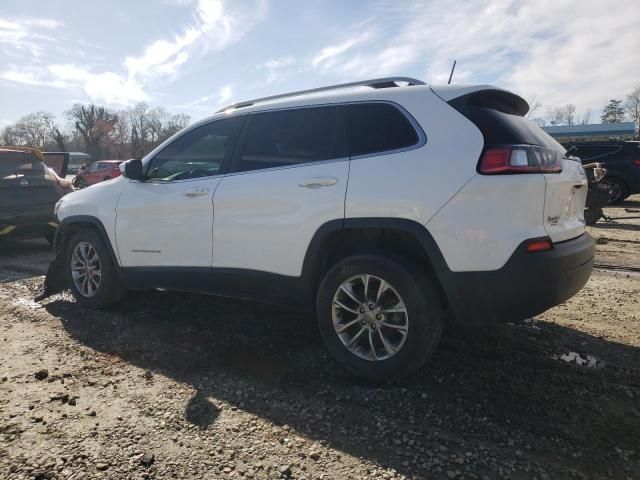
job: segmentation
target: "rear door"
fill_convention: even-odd
[[[344,136],[337,107],[325,106],[256,113],[250,115],[240,150],[233,163],[232,170],[221,182],[214,197],[214,230],[213,267],[263,271],[290,276],[299,276],[308,245],[319,227],[327,221],[344,218],[344,204],[349,167]]]

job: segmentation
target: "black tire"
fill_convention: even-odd
[[[98,309],[106,307],[115,303],[119,300],[126,294],[126,290],[122,285],[119,279],[116,267],[101,235],[96,231],[89,228],[78,230],[65,245],[65,273],[73,295],[78,303],[86,307],[93,309]],[[86,242],[94,248],[98,256],[101,273],[101,278],[96,292],[91,296],[86,296],[78,289],[73,280],[71,269],[72,256],[75,248],[81,242]]]
[[[44,237],[50,246],[53,246],[54,243],[55,229],[52,228],[48,230]]]
[[[587,225],[592,225],[596,223],[603,215],[603,210],[600,208],[588,208],[584,210],[584,215],[585,221]]]
[[[617,204],[622,202],[630,195],[630,191],[628,186],[624,180],[614,177],[607,177],[602,181],[608,185],[610,194],[609,204]]]
[[[405,260],[381,253],[382,254],[365,254],[347,257],[333,266],[324,277],[318,289],[316,309],[321,336],[330,353],[346,368],[357,375],[376,382],[389,381],[407,376],[422,366],[434,352],[441,338],[444,318],[442,299],[434,282],[415,265]],[[398,293],[405,305],[408,319],[408,328],[404,342],[396,353],[384,360],[367,360],[351,352],[336,333],[333,322],[334,296],[342,284],[350,278],[364,274],[372,275],[384,280]]]
[[[103,179],[103,181],[107,181],[111,179],[113,177],[107,176],[106,175]]]

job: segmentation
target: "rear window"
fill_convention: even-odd
[[[346,106],[347,137],[351,156],[365,155],[402,149],[416,145],[419,140],[418,134],[408,118],[395,106],[384,103],[363,103],[361,104],[351,104]]]
[[[489,90],[485,90],[453,99],[448,103],[475,124],[483,135],[485,144],[490,145],[521,144],[546,146],[563,152],[566,150],[558,142],[545,132],[534,122],[529,120],[523,116],[528,110],[526,102],[516,95],[505,92],[500,92]]]
[[[44,164],[38,159],[27,153],[17,152],[0,152],[0,178],[4,178],[18,176],[25,176],[44,175]]]

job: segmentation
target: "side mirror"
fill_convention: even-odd
[[[119,167],[124,177],[134,180],[140,181],[144,181],[143,168],[142,161],[139,159],[132,159],[122,163]]]

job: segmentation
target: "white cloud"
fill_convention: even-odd
[[[454,59],[458,60],[453,82],[482,83],[489,81],[527,97],[535,95],[546,105],[576,104],[579,111],[599,107],[611,97],[621,98],[638,83],[640,76],[640,11],[636,0],[620,0],[613,9],[608,2],[597,0],[496,0],[492,2],[473,0],[452,4],[447,0],[435,0],[428,2],[416,1],[399,5],[387,4],[379,11],[379,19],[360,27],[361,34],[353,33],[350,39],[322,49],[309,61],[312,67],[322,66],[325,70],[346,80],[369,77],[404,74],[406,69],[422,69],[428,83],[446,83]],[[378,23],[388,27],[384,35],[371,36],[367,33]],[[389,25],[399,25],[394,31]]]
[[[364,31],[357,35],[351,37],[339,43],[325,47],[316,55],[312,58],[311,63],[312,67],[317,68],[329,69],[340,61],[341,59],[344,60],[345,54],[354,47],[365,42],[371,38],[372,36],[370,32]]]
[[[59,22],[53,19],[32,17],[12,18],[0,17],[0,48],[6,55],[17,57],[26,54],[33,56],[40,56],[46,48],[58,42],[54,37],[45,32],[55,30],[63,25]]]
[[[280,77],[281,73],[286,69],[296,64],[295,59],[291,56],[287,56],[278,58],[270,59],[263,63],[257,66],[257,70],[266,70],[267,74],[266,83],[271,83]]]
[[[233,87],[230,83],[221,87],[216,93],[201,97],[193,101],[183,105],[176,106],[175,108],[187,109],[195,107],[202,107],[201,110],[209,109],[214,101],[213,106],[219,107],[224,104],[228,103],[233,96]]]
[[[10,71],[0,73],[0,77],[14,82],[32,85],[45,85],[62,88],[81,89],[91,100],[121,106],[151,99],[150,86],[160,80],[165,81],[174,79],[179,70],[197,53],[208,51],[219,51],[238,41],[265,13],[265,0],[256,0],[251,4],[226,4],[219,0],[198,0],[194,12],[194,21],[173,38],[155,40],[148,45],[139,56],[127,56],[123,63],[127,73],[112,71],[95,72],[91,67],[67,63],[49,65],[38,70],[31,66],[14,66]],[[52,29],[61,26],[56,22],[45,19],[24,19],[19,22],[0,19],[0,46],[3,41],[16,45],[26,40],[22,30],[32,27]],[[231,94],[231,87],[227,86],[219,95],[225,101]],[[188,6],[191,2],[178,1],[179,6]]]
[[[75,65],[65,64],[57,64],[48,66],[48,70],[55,79],[83,89],[87,96],[98,101],[109,104],[125,106],[136,102],[149,100],[150,96],[144,91],[141,85],[130,79],[126,79],[112,72],[107,72],[95,74]]]

